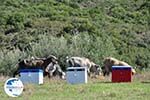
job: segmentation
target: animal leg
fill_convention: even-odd
[[[58,68],[57,67],[59,74],[60,72],[59,76],[60,78],[65,79],[65,75],[66,75],[62,70],[59,65]]]
[[[18,73],[20,77],[19,70],[18,68],[13,74],[13,77],[15,77]]]
[[[54,72],[56,71],[56,67],[54,66],[53,70],[49,71],[49,78],[51,78],[52,77]]]

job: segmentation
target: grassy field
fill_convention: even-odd
[[[25,85],[25,88],[21,96],[17,97],[18,98],[13,98],[6,95],[3,88],[4,84],[4,83],[7,78],[1,77],[0,88],[0,100],[44,100],[149,100],[150,98],[150,76],[149,72],[145,73],[142,73],[134,76],[134,78],[132,82],[130,83],[112,83],[110,82],[110,78],[101,79],[89,79],[87,84],[83,84],[73,85],[67,84],[65,80],[53,79],[50,80],[46,78],[44,80],[45,83],[42,85],[35,85],[31,84]]]

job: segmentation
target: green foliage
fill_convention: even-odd
[[[83,33],[73,37],[69,36],[67,40],[64,36],[58,38],[58,37],[51,36],[47,37],[46,35],[40,35],[39,37],[39,41],[36,43],[30,44],[30,46],[31,48],[27,50],[25,54],[27,54],[29,55],[25,57],[35,56],[40,57],[46,57],[50,54],[56,55],[60,60],[60,63],[63,69],[65,69],[66,65],[65,61],[67,56],[74,56],[87,57],[91,59],[98,64],[102,65],[102,61],[103,59],[102,57],[108,56],[112,56],[116,54],[116,52],[111,40],[109,37],[105,40],[101,37],[97,37],[89,35],[85,33]],[[24,52],[19,51],[15,51],[13,54],[11,50],[11,52],[6,53],[5,57],[3,52],[1,52],[1,56],[4,58],[0,60],[3,61],[5,61],[3,66],[3,63],[0,67],[7,66],[5,67],[11,69],[10,71],[7,71],[7,73],[3,70],[2,71],[3,73],[8,74],[9,73],[9,75],[11,71],[12,70],[16,67],[14,67],[14,62],[18,60],[20,58],[18,57],[22,52],[24,55]],[[19,57],[22,58],[23,60],[23,57]],[[10,57],[10,58],[7,57],[11,56]],[[12,62],[12,66],[11,64]],[[104,45],[105,44],[107,45]],[[5,65],[6,64],[8,65]]]
[[[116,53],[115,49],[112,42],[110,38],[108,36],[107,40],[103,40],[103,38],[101,37],[94,37],[85,33],[84,33],[77,35],[73,37],[69,36],[66,37],[69,39],[67,39],[64,37],[58,37],[60,38],[54,37],[52,36],[48,37],[45,35],[43,35],[39,37],[40,39],[38,43],[32,44],[34,46],[31,46],[32,50],[28,51],[28,54],[33,56],[37,56],[40,57],[45,56],[45,57],[49,55],[50,54],[56,55],[60,60],[60,65],[61,63],[62,67],[66,67],[65,64],[65,60],[67,56],[74,56],[87,57],[91,59],[101,65],[102,65],[102,63],[103,57],[110,56],[114,56]],[[106,45],[103,44],[107,43],[106,44]]]
[[[150,56],[148,52],[150,52],[150,41],[149,37],[150,31],[150,13],[149,0],[110,0],[1,0],[0,3],[0,48],[2,56],[6,53],[5,51],[11,52],[19,49],[22,54],[22,52],[27,55],[26,57],[34,56],[43,57],[48,55],[53,54],[59,57],[61,66],[65,67],[65,56],[83,56],[88,57],[97,63],[102,65],[102,59],[107,56],[112,56],[127,62],[131,65],[136,66],[141,66],[145,68],[150,68],[149,61]],[[2,67],[0,64],[0,71]],[[17,57],[15,60],[17,61]]]
[[[1,62],[0,69],[0,73],[3,75],[12,75],[13,73],[11,72],[15,71],[16,67],[17,62],[18,64],[18,59],[21,59],[22,57],[22,59],[27,57],[26,54],[26,53],[19,51],[21,50],[16,49],[15,51],[8,51],[6,50],[0,51],[0,64]]]

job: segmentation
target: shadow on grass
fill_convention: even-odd
[[[115,82],[107,81],[104,81],[100,82],[96,82],[94,83],[105,84],[111,84],[124,83],[133,83],[131,82]],[[150,82],[149,81],[149,83],[150,83]]]
[[[140,83],[146,84],[150,84],[150,81],[143,81]]]
[[[93,82],[95,83],[106,84],[104,83],[108,84],[112,84],[112,82],[108,81],[102,81],[100,82]]]

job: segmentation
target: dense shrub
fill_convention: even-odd
[[[33,56],[44,57],[48,56],[49,54],[53,54],[59,57],[61,66],[65,69],[65,60],[66,56],[83,56],[88,57],[97,63],[102,65],[102,58],[108,56],[112,56],[127,62],[131,65],[136,66],[142,66],[141,69],[150,68],[149,62],[150,42],[149,36],[150,28],[150,17],[149,0],[86,0],[1,0],[0,3],[0,49],[2,60],[1,59],[2,65],[0,65],[0,73],[9,74],[8,68],[15,69],[12,67],[19,57],[17,53],[26,55],[21,57],[21,58]],[[4,66],[7,66],[7,72],[4,72]],[[7,56],[12,56],[16,57],[15,59],[9,58]]]
[[[17,49],[13,51],[8,51],[6,50],[0,51],[0,65],[1,63],[0,68],[0,73],[3,75],[12,75],[13,73],[14,70],[15,72],[16,66],[17,62],[18,64],[18,59],[19,59],[23,58],[21,59],[27,58],[26,53],[22,52]]]
[[[27,52],[22,51],[22,52],[17,50],[6,53],[6,55],[4,55],[4,52],[1,52],[1,57],[3,57],[0,62],[4,62],[0,65],[1,71],[5,74],[11,74],[11,71],[15,69],[14,64],[16,64],[18,59],[21,58],[27,57],[27,58],[32,56],[39,57],[46,57],[51,54],[56,55],[59,59],[61,65],[64,70],[66,66],[66,62],[65,61],[67,56],[71,57],[72,56],[88,57],[88,58],[92,60],[98,64],[102,65],[102,63],[103,57],[110,56],[115,56],[116,52],[112,42],[110,38],[108,37],[105,41],[103,38],[99,37],[92,36],[84,33],[85,34],[80,34],[73,37],[69,36],[69,40],[64,37],[63,36],[59,38],[51,36],[47,37],[46,35],[41,35],[39,36],[40,40],[36,43],[34,43],[30,44],[31,48],[32,49],[25,51]],[[3,69],[3,68],[5,69],[6,68],[11,69],[10,71],[5,72]],[[4,68],[3,66],[5,66],[5,68]]]
[[[65,62],[66,56],[74,56],[87,57],[91,59],[101,65],[102,65],[102,63],[103,57],[110,56],[112,56],[116,54],[116,52],[112,42],[110,38],[108,37],[105,41],[103,38],[99,37],[94,37],[90,35],[83,33],[85,34],[81,34],[71,37],[73,36],[68,36],[68,39],[67,39],[63,37],[57,38],[58,37],[49,36],[51,37],[44,36],[42,35],[38,43],[32,44],[32,50],[27,52],[30,54],[30,55],[42,57],[43,56],[48,56],[50,54],[56,55],[60,60],[63,67],[65,66]]]

